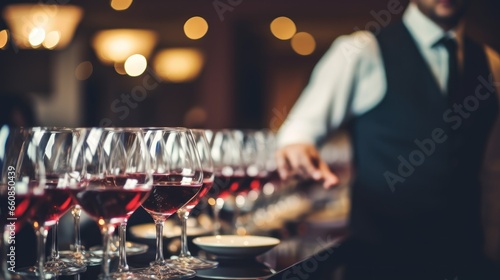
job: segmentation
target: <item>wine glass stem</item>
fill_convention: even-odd
[[[218,235],[221,234],[221,230],[220,215],[220,211],[222,207],[218,207],[220,206],[216,204],[214,205],[212,205],[212,207],[214,218],[214,235]]]
[[[58,244],[57,235],[59,221],[55,221],[57,222],[52,226],[52,237],[51,252],[51,256],[50,260],[53,261],[58,260],[59,258]]]
[[[111,236],[115,228],[111,225],[105,225],[101,228],[101,232],[103,236],[103,259],[102,270],[103,278],[108,279],[110,274],[110,253],[109,255],[110,247],[110,242]]]
[[[186,209],[182,208],[178,211],[178,215],[181,221],[181,249],[179,257],[187,257],[191,256],[191,255],[188,249],[187,234],[187,221],[189,217],[190,212]]]
[[[125,221],[126,222],[122,222],[119,228],[119,261],[118,272],[127,272],[129,271],[129,267],[127,263],[126,252],[126,232],[127,222]]]
[[[44,273],[45,257],[45,251],[46,241],[48,233],[48,230],[43,226],[39,226],[37,229],[35,226],[35,231],[37,239],[37,260],[35,266],[38,270],[40,274],[40,277],[43,277]]]
[[[239,220],[241,211],[240,206],[237,201],[236,196],[233,197],[234,201],[234,205],[233,228],[234,234],[238,234]]]
[[[159,221],[155,221],[156,229],[156,256],[155,263],[160,265],[165,263],[164,257],[163,254],[163,234],[164,220],[157,220]]]
[[[81,208],[79,205],[75,205],[72,211],[72,213],[74,220],[74,249],[76,253],[81,253],[82,249],[81,244],[80,225]]]

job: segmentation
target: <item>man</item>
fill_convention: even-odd
[[[351,192],[350,240],[352,244],[350,273],[360,279],[378,279],[412,271],[420,276],[415,279],[455,279],[466,279],[470,275],[479,279],[477,261],[481,255],[482,238],[479,205],[480,192],[479,175],[488,138],[498,112],[497,83],[500,79],[498,68],[494,79],[491,65],[500,65],[500,57],[489,48],[481,46],[464,36],[461,21],[467,6],[467,0],[412,0],[404,14],[402,22],[395,22],[377,34],[359,32],[338,38],[316,67],[309,83],[279,132],[278,168],[282,178],[300,176],[321,181],[326,188],[338,184],[338,179],[319,156],[315,145],[340,127],[346,127],[352,136],[355,174]]]

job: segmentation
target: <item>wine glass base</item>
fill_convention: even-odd
[[[101,252],[101,256],[97,256],[87,251],[76,252],[72,251],[59,251],[60,259],[61,260],[66,262],[81,263],[85,265],[86,266],[94,266],[101,265],[102,263],[102,254]]]
[[[103,274],[99,275],[98,279],[103,280],[146,280],[157,279],[152,277],[137,273],[134,273],[133,270],[129,270],[131,271],[123,272],[118,272],[112,273],[107,277],[106,278]]]
[[[17,274],[13,274],[9,272],[8,272],[5,274],[2,273],[4,272],[0,272],[0,279],[13,280],[26,280],[35,279],[33,278],[24,277],[21,275]]]
[[[142,254],[147,252],[148,248],[149,248],[148,245],[131,242],[126,242],[126,254],[129,256]],[[100,257],[102,257],[102,247],[100,246],[94,246],[90,248],[89,247],[89,252],[94,255]],[[116,246],[112,244],[111,246],[110,255],[115,257],[118,256],[118,248],[117,244]]]
[[[71,262],[67,262],[60,259],[56,260],[48,261],[45,264],[44,269],[45,273],[49,273],[54,274],[60,276],[64,276],[73,275],[85,272],[87,268],[86,267],[83,263]]]
[[[57,279],[59,275],[49,272],[40,273],[38,267],[32,266],[31,267],[27,267],[19,269],[16,270],[15,274],[25,277],[41,279]]]
[[[134,273],[140,274],[142,278],[146,279],[169,280],[175,280],[188,279],[193,278],[197,273],[193,270],[187,269],[179,267],[176,267],[170,264],[165,264],[161,265],[155,264],[147,268],[143,268],[134,270]]]
[[[192,256],[178,257],[180,256],[172,256],[170,260],[166,261],[170,264],[193,270],[204,269],[216,268],[218,266],[218,262],[214,261],[206,260]]]

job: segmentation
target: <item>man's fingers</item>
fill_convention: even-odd
[[[320,169],[323,181],[323,186],[326,188],[330,188],[338,184],[339,184],[340,181],[337,175],[336,175],[330,170],[328,166],[325,162],[321,162],[320,165]]]
[[[303,178],[311,178],[317,181],[322,180],[329,186],[337,183],[338,179],[335,175],[331,173],[325,163],[320,160],[317,152],[313,145],[298,144],[285,147],[283,148],[276,153],[276,158],[278,171],[282,179],[287,179],[292,176],[299,176]],[[326,168],[322,167],[323,164]]]
[[[301,166],[301,167],[307,175],[315,180],[317,180],[321,179],[322,175],[320,170],[316,167],[310,155],[306,154],[302,154],[300,158]]]
[[[307,176],[303,168],[302,167],[302,162],[301,164],[302,159],[300,155],[300,153],[292,152],[294,151],[290,151],[286,153],[286,154],[290,169],[290,171],[293,175],[297,175],[301,177]]]
[[[286,156],[284,152],[278,152],[276,155],[276,160],[278,172],[282,180],[284,180],[288,178],[288,174],[289,166]]]

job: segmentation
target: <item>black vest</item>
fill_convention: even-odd
[[[466,243],[465,247],[479,248],[481,241],[479,202],[480,196],[479,173],[488,137],[497,114],[498,106],[497,95],[487,82],[491,79],[486,54],[481,46],[465,38],[464,68],[459,103],[456,108],[441,91],[429,67],[420,53],[414,40],[402,22],[398,22],[384,29],[376,36],[381,52],[386,73],[387,91],[381,102],[363,115],[353,118],[349,125],[353,143],[355,173],[352,191],[351,230],[352,235],[369,243],[402,250],[422,250],[445,246],[465,248],[461,245]]]

